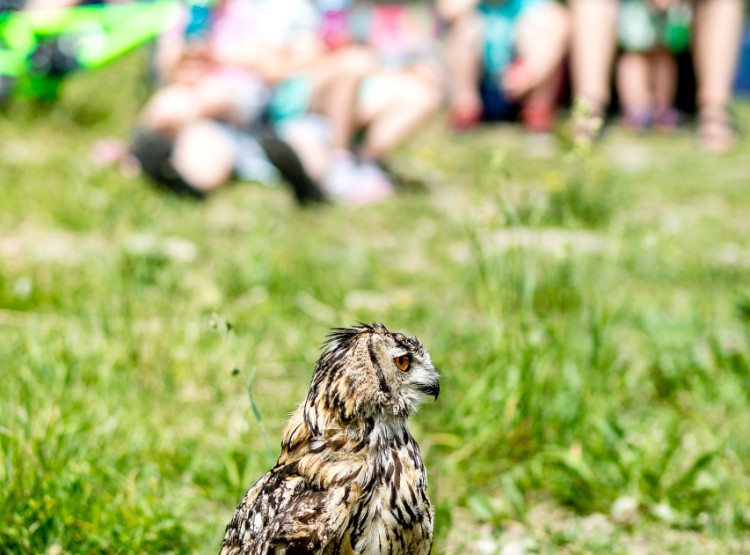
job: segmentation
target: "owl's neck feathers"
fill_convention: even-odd
[[[313,403],[311,407],[308,398],[291,417],[285,430],[278,464],[297,464],[300,474],[305,475],[320,487],[330,487],[352,481],[357,482],[363,487],[390,464],[396,451],[407,445],[410,452],[418,452],[418,446],[408,430],[405,418],[385,413],[370,415],[363,419],[342,419],[340,415],[330,411],[322,410]]]

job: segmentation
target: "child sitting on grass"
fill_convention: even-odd
[[[142,110],[131,148],[146,173],[175,190],[195,196],[202,196],[228,183],[233,177],[260,182],[275,182],[279,172],[291,182],[300,200],[306,200],[313,188],[301,168],[290,167],[288,150],[285,164],[271,163],[280,156],[281,141],[263,145],[259,140],[262,121],[270,96],[270,87],[315,61],[323,48],[317,36],[318,13],[307,0],[220,0],[209,10],[200,5],[189,5],[184,22],[162,36],[156,53],[155,64],[162,84]]]
[[[321,33],[328,48],[327,53],[308,69],[283,83],[275,91],[271,112],[279,133],[298,153],[314,179],[318,180],[326,194],[337,201],[354,206],[385,200],[395,192],[393,178],[383,167],[383,159],[409,137],[438,109],[441,101],[442,75],[438,62],[437,27],[433,12],[426,6],[397,3],[366,5],[340,2],[319,2],[324,18]]]
[[[564,6],[552,0],[438,0],[438,12],[448,25],[446,40],[446,60],[451,79],[449,87],[451,125],[457,132],[468,129],[483,121],[507,121],[519,118],[527,129],[534,132],[550,132],[554,124],[555,107],[559,91],[563,57],[566,53],[569,30],[568,16]]]
[[[688,47],[689,41],[689,27],[691,11],[690,5],[669,0],[622,0],[620,4],[620,15],[618,21],[619,42],[624,51],[619,60],[617,68],[617,86],[624,124],[632,130],[643,131],[652,126],[658,130],[672,131],[679,125],[680,116],[674,105],[678,75],[674,54]]]

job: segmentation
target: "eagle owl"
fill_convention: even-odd
[[[437,399],[439,392],[438,373],[418,338],[390,332],[383,324],[362,325],[355,327],[334,329],[316,366],[306,399],[291,417],[284,432],[281,453],[275,466],[248,490],[226,528],[221,555],[274,553],[281,554],[429,554],[433,535],[433,512],[427,494],[427,478],[419,447],[407,429],[406,418],[415,412],[425,397]]]

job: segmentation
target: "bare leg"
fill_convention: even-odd
[[[694,58],[698,83],[698,93],[697,97],[700,113],[700,129],[701,141],[706,150],[720,152],[729,150],[735,146],[737,139],[727,110],[731,99],[732,84],[735,75],[744,18],[743,5],[740,0],[705,0],[698,2],[696,8]]]
[[[481,115],[481,101],[478,91],[482,70],[482,60],[481,56],[483,27],[480,17],[472,11],[468,11],[459,17],[452,23],[445,39],[445,57],[447,68],[451,78],[448,84],[449,92],[449,98],[454,128],[462,129],[478,122]]]
[[[656,130],[664,132],[672,132],[679,127],[681,120],[680,114],[674,106],[678,80],[678,70],[676,61],[672,53],[663,49],[655,50],[650,56],[651,66],[651,80],[653,87],[653,112],[652,125]]]
[[[706,0],[697,2],[695,22],[695,63],[698,80],[698,106],[727,106],[731,100],[732,85],[735,76],[744,19],[743,6],[741,0]]]
[[[350,149],[350,144],[356,130],[356,106],[359,87],[366,76],[376,70],[376,61],[372,53],[362,47],[352,47],[332,55],[318,66],[315,71],[313,110],[324,114],[328,117],[331,127],[333,149],[342,150]]]
[[[181,85],[171,85],[158,90],[151,98],[145,106],[140,116],[141,125],[149,129],[161,132],[174,137],[187,123],[195,118],[195,103],[193,102],[194,92],[193,88]]]
[[[657,50],[651,56],[651,77],[653,85],[653,100],[654,106],[657,110],[671,107],[674,103],[676,94],[678,76],[677,71],[677,66],[673,56],[670,52],[663,50]]]
[[[622,106],[626,121],[649,117],[653,104],[650,55],[645,53],[636,53],[630,52],[622,55],[617,66],[617,85],[620,102]],[[636,120],[629,123],[636,124]],[[644,124],[649,123],[644,120]]]
[[[233,145],[217,128],[212,122],[199,120],[189,124],[177,135],[172,156],[172,162],[179,175],[198,190],[205,191],[216,189],[230,180],[233,171],[235,154]]]
[[[368,127],[365,141],[360,154],[364,160],[379,160],[412,134],[430,116],[437,111],[441,102],[439,77],[429,75],[417,69],[406,71],[381,73],[376,77],[377,81],[373,85],[378,90],[370,91],[359,110],[360,122]]]
[[[292,122],[287,124],[282,128],[280,136],[289,144],[298,156],[305,170],[311,178],[318,182],[323,180],[330,163],[332,147],[330,138],[323,135],[318,129]]]
[[[229,121],[239,121],[242,117],[231,94],[220,85],[210,80],[197,85],[182,85],[178,84],[166,86],[155,93],[143,110],[141,117],[141,123],[144,127],[174,136],[184,127],[190,123],[199,119],[208,118]]]
[[[248,116],[242,112],[234,93],[220,80],[206,78],[200,85],[197,90],[197,96],[196,100],[197,106],[195,109],[198,114],[197,119],[212,119],[241,125],[245,124]]]
[[[519,22],[516,46],[519,62],[511,65],[504,74],[502,84],[503,90],[508,97],[523,100],[520,118],[526,129],[533,132],[544,133],[551,131],[554,124],[555,108],[562,83],[562,60],[567,51],[570,29],[568,11],[559,4],[549,4],[531,9]]]
[[[618,8],[616,0],[571,0],[570,7],[572,20],[571,65],[573,88],[574,95],[599,111],[610,101],[610,78],[616,42],[616,23]]]
[[[508,77],[502,85],[508,96],[519,98],[533,90],[546,89],[536,98],[547,99],[552,103],[558,91],[560,66],[566,53],[570,32],[569,16],[565,8],[558,4],[548,4],[531,10],[519,23],[516,48],[524,69],[517,79],[511,79],[514,75],[512,71],[508,71]]]
[[[552,107],[556,104],[562,87],[563,75],[563,67],[558,67],[544,80],[527,94],[527,102],[532,103],[541,104]]]

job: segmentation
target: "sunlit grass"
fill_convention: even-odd
[[[632,545],[645,545],[654,553],[742,553],[750,550],[750,411],[750,210],[748,148],[724,158],[698,154],[693,136],[635,138],[615,129],[593,154],[562,152],[541,161],[527,155],[525,137],[505,127],[451,139],[437,120],[393,158],[396,169],[426,179],[428,187],[372,208],[298,210],[284,189],[233,186],[203,205],[175,199],[88,161],[88,152],[98,137],[126,134],[142,96],[137,59],[73,81],[59,104],[43,111],[27,105],[13,106],[0,121],[2,202],[0,224],[0,551],[13,553],[216,552],[227,520],[245,490],[270,464],[259,415],[275,456],[285,418],[302,399],[327,329],[370,319],[421,337],[444,376],[441,398],[414,418],[413,427],[426,459],[438,517],[436,553],[471,553],[478,538],[500,550],[505,543],[523,540],[530,553],[629,553]]]

